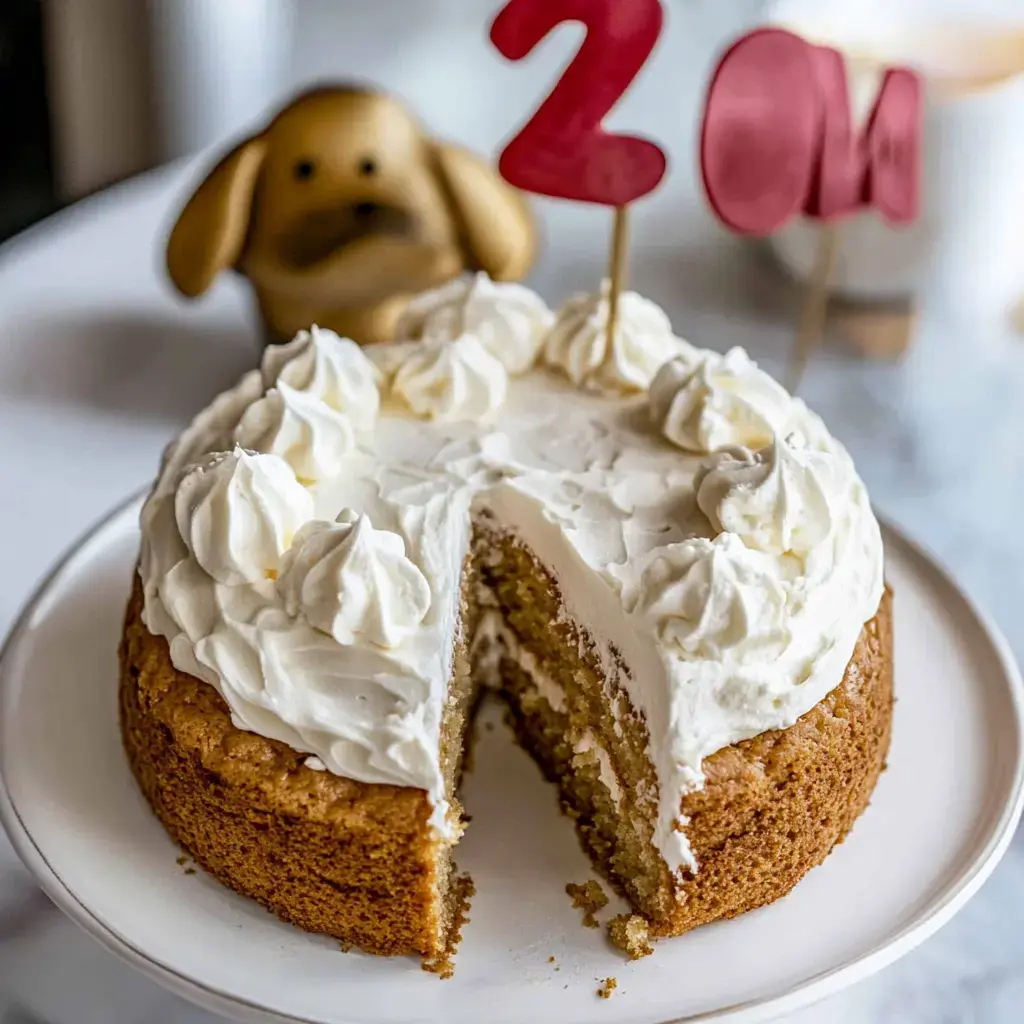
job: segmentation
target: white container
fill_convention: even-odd
[[[288,97],[296,0],[150,0],[149,7],[158,159],[169,160],[188,154],[238,133],[274,111]]]
[[[833,291],[855,299],[889,299],[926,288],[949,303],[999,315],[1024,293],[1024,17],[1000,18],[997,8],[1011,5],[922,4],[904,0],[878,0],[842,6],[804,0],[785,0],[773,7],[769,20],[793,30],[813,42],[835,47],[847,56],[851,92],[863,104],[865,91],[874,92],[882,65],[908,65],[921,73],[925,83],[924,139],[921,216],[913,226],[890,228],[872,211],[843,222]],[[770,240],[780,261],[799,279],[808,275],[813,263],[819,227],[811,222],[799,219]]]

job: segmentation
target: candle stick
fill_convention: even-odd
[[[1010,321],[1014,331],[1019,334],[1024,334],[1024,299],[1020,299],[1012,308],[1010,317]]]
[[[790,393],[795,393],[802,379],[811,355],[823,335],[839,243],[840,228],[833,223],[823,227],[819,234],[814,265],[805,291],[796,339],[790,355],[786,381]]]
[[[613,359],[613,340],[617,317],[620,293],[626,288],[628,239],[628,205],[615,206],[609,272],[609,301],[607,328],[608,343],[606,347],[605,360]]]
[[[553,89],[528,122],[506,146],[499,160],[499,171],[514,186],[546,196],[613,206],[615,210],[609,266],[609,301],[606,358],[611,358],[619,301],[625,283],[628,235],[628,204],[652,191],[663,178],[667,163],[661,148],[648,140],[605,132],[601,123],[640,71],[658,40],[664,19],[660,0],[509,0],[492,23],[491,40],[502,54],[512,60],[522,59],[556,26],[566,20],[582,21],[588,32],[581,47]]]

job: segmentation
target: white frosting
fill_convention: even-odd
[[[470,333],[371,353],[388,371],[419,383],[410,390],[440,422],[425,423],[400,401],[387,404],[361,446],[340,454],[338,470],[302,487],[283,458],[230,450],[242,416],[276,382],[302,390],[278,368],[262,379],[253,373],[199,416],[167,454],[158,484],[143,510],[142,574],[147,627],[168,638],[174,665],[212,683],[227,701],[236,725],[288,743],[331,772],[354,779],[424,788],[434,808],[433,823],[442,835],[452,836],[439,757],[440,731],[458,629],[460,584],[473,510],[483,509],[523,540],[556,578],[567,613],[585,627],[603,664],[646,720],[658,783],[656,845],[671,869],[697,867],[679,814],[681,798],[703,785],[702,760],[722,747],[794,722],[840,682],[864,622],[875,614],[882,592],[882,545],[866,493],[847,455],[804,404],[790,399],[781,431],[774,417],[764,450],[730,449],[705,457],[666,443],[660,433],[679,387],[650,426],[652,408],[663,396],[600,397],[545,372],[510,381],[501,402],[465,367],[481,354],[507,378],[506,370]],[[692,432],[702,446],[748,439],[760,398],[719,406],[713,378],[706,405],[715,405],[714,427]],[[305,389],[332,406],[329,387],[317,384],[316,355]],[[695,350],[682,357],[693,364],[718,358]],[[722,429],[727,414],[745,424],[740,431]],[[187,467],[228,450],[201,472]],[[473,415],[445,423],[456,408]],[[466,338],[477,353],[458,352]]]
[[[278,456],[251,454],[237,447],[233,452],[218,454],[192,468],[181,480],[175,496],[175,517],[181,538],[198,565],[216,581],[229,586],[262,581],[276,576],[282,554],[288,549],[295,533],[313,514],[312,499],[298,483],[292,470]]]
[[[301,331],[290,344],[268,347],[262,362],[262,379],[269,391],[245,411],[234,432],[235,441],[246,449],[282,456],[302,482],[310,483],[337,474],[346,455],[367,439],[377,420],[380,405],[379,370],[355,342],[314,326],[310,331]]]
[[[639,584],[637,611],[650,619],[661,641],[681,659],[704,659],[725,664],[732,662],[743,664],[758,658],[775,658],[786,644],[786,598],[771,558],[749,548],[734,534],[722,533],[712,540],[693,538],[666,547],[645,570]]]
[[[694,357],[696,350],[674,335],[669,319],[660,307],[634,292],[624,292],[619,297],[613,341],[608,345],[608,323],[609,315],[608,282],[599,294],[581,293],[570,298],[559,311],[545,345],[544,358],[549,365],[565,373],[573,383],[588,390],[607,393],[628,393],[646,391],[662,365],[677,356]]]
[[[465,333],[474,334],[487,350],[504,365],[509,374],[517,375],[527,372],[534,364],[554,317],[544,300],[530,289],[516,283],[493,282],[484,271],[462,276],[412,299],[406,308],[396,328],[397,340],[439,339],[450,341]]]
[[[312,481],[332,476],[338,472],[345,456],[356,447],[355,429],[351,420],[308,392],[296,391],[281,379],[275,387],[246,410],[235,432],[235,440],[242,447],[253,451],[278,455],[287,462],[301,480]]]
[[[697,503],[716,530],[736,535],[749,548],[775,555],[789,555],[799,560],[802,573],[826,571],[819,563],[830,553],[826,543],[833,534],[848,500],[851,467],[844,455],[803,446],[795,437],[788,441],[780,439],[754,454],[745,449],[725,449],[710,457],[697,481]]]
[[[406,404],[415,415],[437,421],[474,420],[479,421],[492,419],[505,400],[508,388],[508,374],[503,364],[485,348],[474,334],[463,334],[451,340],[442,338],[432,339],[405,348],[405,357],[394,373],[391,383],[391,394]]]
[[[335,478],[304,488],[279,456],[230,452],[209,457],[229,444],[246,409],[261,398],[263,383],[256,371],[202,412],[168,451],[156,487],[143,508],[140,568],[145,594],[144,620],[151,632],[167,637],[175,666],[214,685],[229,706],[234,724],[313,755],[306,762],[350,779],[426,788],[435,811],[430,821],[442,836],[454,837],[459,827],[449,819],[444,784],[438,765],[440,725],[458,620],[459,580],[468,545],[469,491],[454,490],[445,472],[420,472],[413,477],[389,471],[366,453],[352,452]],[[228,510],[227,522],[205,515],[219,529],[228,528],[227,554],[208,562],[218,575],[229,560],[231,584],[221,583],[198,562],[192,551],[204,549],[209,537],[188,519],[189,547],[177,526],[175,494],[195,462],[256,464],[259,488],[272,478],[271,525],[247,529],[260,543],[235,549],[253,512],[222,479],[211,510]],[[326,542],[321,566],[312,555],[313,521],[334,519],[347,506],[379,526],[345,551]],[[422,426],[408,420],[393,425],[411,428],[395,440],[422,466],[445,463],[446,437],[423,435]],[[349,584],[359,575],[363,587],[352,586],[357,603],[331,616],[331,598],[317,591],[332,575]],[[367,576],[356,566],[377,559],[374,593],[368,593]],[[311,619],[352,638],[346,645],[312,623]],[[466,485],[473,485],[476,462],[464,459]],[[403,561],[396,556],[396,541],[404,546]],[[423,615],[424,580],[429,607]],[[389,434],[383,423],[377,437]]]
[[[299,532],[285,558],[277,585],[290,615],[302,614],[313,627],[327,633],[343,645],[357,644],[362,639],[386,648],[395,648],[420,625],[430,607],[431,589],[421,570],[406,556],[404,539],[394,531],[374,529],[368,517],[345,508],[335,522],[310,521]]]
[[[652,421],[668,440],[687,451],[710,452],[728,445],[742,445],[756,449],[768,444],[776,433],[786,435],[794,426],[799,410],[787,392],[767,374],[760,370],[742,349],[734,348],[724,355],[708,352],[699,359],[680,358],[662,366],[650,388]]]
[[[372,430],[379,412],[378,370],[352,339],[340,338],[335,332],[314,326],[308,331],[302,331],[289,344],[269,347],[265,352],[261,367],[265,386],[283,385],[309,398],[318,399],[330,409],[345,416],[357,433]]]

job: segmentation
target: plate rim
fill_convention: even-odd
[[[688,1016],[668,1018],[658,1024],[710,1024],[716,1022],[755,1024],[816,1003],[884,969],[934,935],[976,894],[1006,853],[1024,809],[1024,678],[1007,639],[984,607],[959,583],[941,559],[887,518],[879,515],[880,525],[939,575],[966,605],[999,662],[1015,718],[1017,742],[1012,786],[982,851],[938,901],[896,935],[853,958],[795,984],[774,996],[747,1000]],[[174,993],[207,1010],[224,1015],[245,1011],[247,1020],[281,1024],[328,1024],[322,1019],[283,1014],[194,979],[150,956],[94,913],[58,876],[25,826],[9,792],[0,757],[0,821],[17,855],[52,902],[78,926],[117,957]],[[57,558],[33,588],[0,645],[0,710],[4,703],[11,659],[35,614],[77,556],[136,505],[141,508],[148,486],[132,493],[82,532]]]

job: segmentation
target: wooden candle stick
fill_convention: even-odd
[[[615,210],[611,245],[607,356],[611,356],[613,334],[626,273],[629,204],[656,188],[667,170],[664,152],[650,140],[605,132],[602,122],[640,71],[658,40],[664,19],[660,0],[509,0],[492,23],[491,40],[499,51],[512,61],[524,58],[558,24],[571,20],[582,22],[588,32],[578,52],[534,115],[506,146],[499,160],[499,171],[508,182],[524,190],[552,197],[612,206]]]
[[[617,320],[619,296],[626,287],[626,267],[628,247],[628,205],[615,206],[608,280],[609,278],[609,305],[607,331],[609,340],[607,351],[610,355],[612,349],[611,340],[614,336],[614,332]]]
[[[701,138],[701,167],[706,194],[715,213],[727,228],[743,235],[762,236],[775,232],[800,213],[823,223],[815,265],[806,287],[790,368],[791,384],[795,388],[822,334],[839,242],[839,221],[853,213],[873,206],[892,224],[908,223],[917,216],[921,151],[921,90],[918,76],[907,69],[887,69],[863,132],[858,133],[853,126],[843,57],[837,50],[815,46],[782,29],[758,29],[736,41],[721,59],[708,89]]]
[[[830,224],[823,227],[819,234],[814,264],[805,289],[795,342],[791,351],[786,377],[786,386],[793,394],[797,390],[811,355],[823,334],[839,243],[839,225]]]
[[[1013,307],[1010,314],[1010,322],[1015,332],[1019,334],[1024,334],[1024,299],[1020,299]]]

